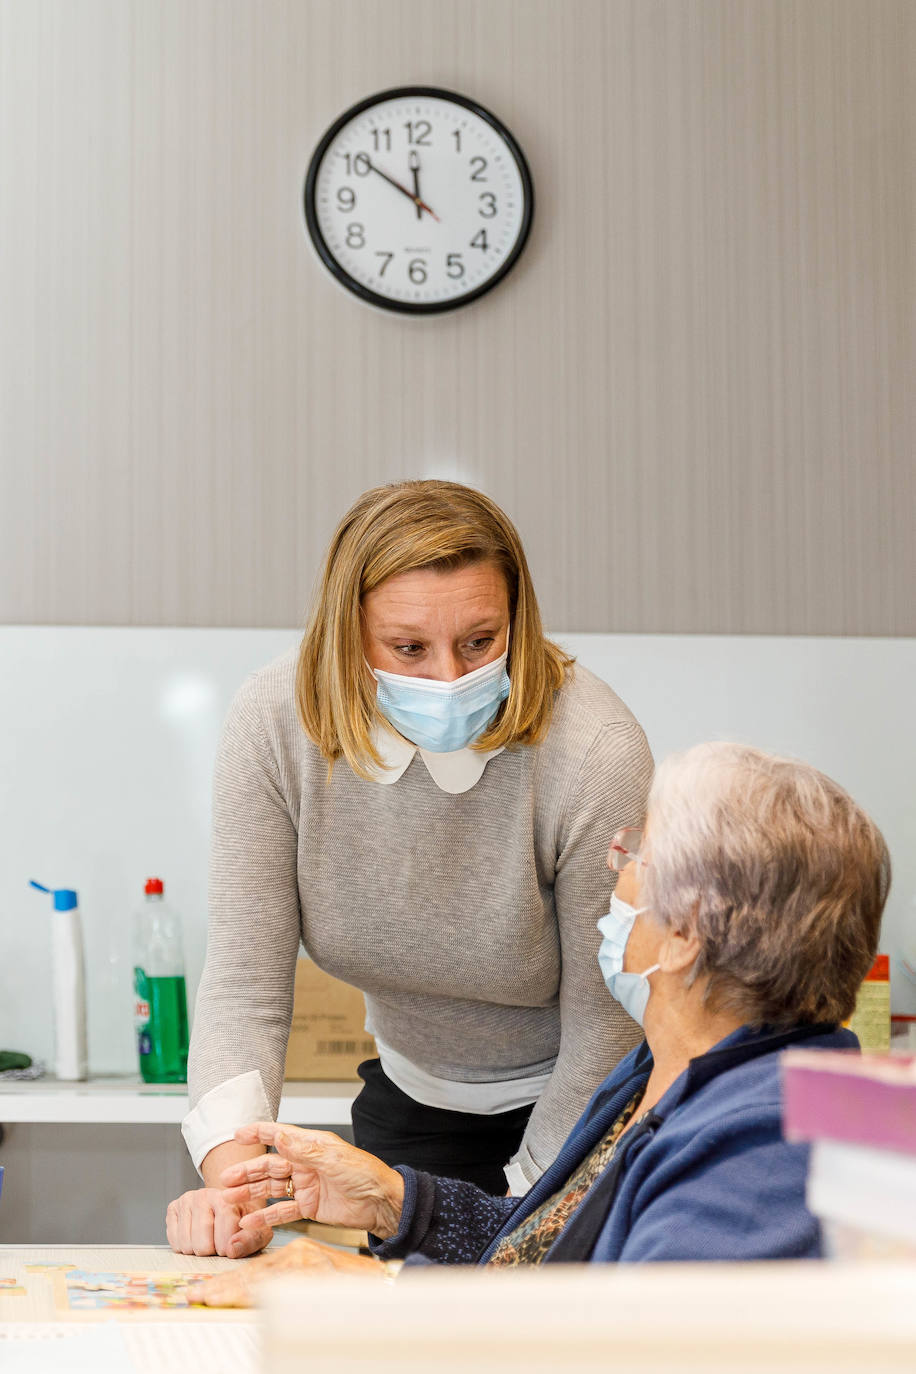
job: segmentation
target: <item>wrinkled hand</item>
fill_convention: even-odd
[[[270,1243],[273,1233],[269,1223],[261,1222],[241,1228],[240,1224],[258,1203],[250,1205],[227,1198],[223,1190],[205,1187],[187,1192],[168,1205],[166,1223],[168,1242],[175,1252],[200,1256],[217,1254],[241,1259],[260,1250]]]
[[[378,1278],[384,1278],[384,1266],[378,1260],[335,1249],[308,1238],[303,1238],[227,1272],[190,1285],[187,1293],[191,1301],[214,1307],[252,1307],[259,1284],[273,1275],[305,1272],[319,1274],[346,1272]]]
[[[401,1175],[372,1155],[352,1147],[335,1134],[262,1121],[236,1130],[235,1138],[239,1143],[273,1145],[278,1153],[260,1155],[228,1167],[221,1176],[226,1204],[238,1207],[243,1213],[239,1224],[246,1234],[266,1226],[303,1219],[364,1229],[384,1239],[397,1234],[405,1189]],[[291,1177],[295,1198],[253,1211],[265,1198],[283,1194]]]

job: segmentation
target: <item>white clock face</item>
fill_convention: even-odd
[[[448,93],[416,88],[390,92],[354,107],[328,130],[312,158],[304,192],[308,230],[323,262],[344,286],[371,303],[409,313],[433,313],[458,306],[482,294],[504,276],[521,252],[531,224],[533,201],[530,176],[523,155],[511,135],[480,107]]]

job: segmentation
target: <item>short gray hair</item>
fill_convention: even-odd
[[[844,1021],[852,1012],[859,987],[874,960],[890,878],[890,859],[883,836],[872,820],[839,785],[809,765],[736,743],[705,743],[664,759],[656,774],[648,802],[649,864],[644,873],[642,902],[668,928],[694,931],[702,948],[691,977],[708,976],[707,1005],[740,1013],[746,1024],[785,1027],[794,1024]]]

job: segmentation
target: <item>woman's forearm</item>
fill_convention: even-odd
[[[221,1187],[221,1174],[229,1166],[265,1153],[263,1145],[244,1145],[234,1141],[227,1141],[211,1149],[200,1164],[200,1171],[206,1186],[214,1188]]]
[[[257,691],[250,682],[236,694],[225,725],[215,766],[210,864],[207,955],[199,987],[188,1065],[189,1098],[193,1110],[215,1089],[258,1071],[263,1102],[248,1102],[231,1121],[231,1127],[276,1114],[282,1092],[283,1070],[293,1003],[294,972],[299,945],[300,921],[296,863],[297,833],[284,798],[275,761],[267,743]]]

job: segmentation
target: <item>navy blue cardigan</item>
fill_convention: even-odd
[[[829,1026],[805,1026],[781,1033],[740,1029],[694,1060],[649,1113],[623,1136],[614,1159],[599,1176],[547,1254],[544,1262],[708,1261],[816,1258],[822,1254],[819,1225],[804,1204],[808,1146],[786,1143],[781,1130],[780,1050],[803,1043],[810,1049],[859,1048],[855,1034]],[[412,1263],[486,1264],[497,1243],[559,1189],[605,1135],[636,1090],[647,1082],[653,1061],[646,1041],[623,1059],[596,1092],[552,1165],[523,1198],[493,1198],[470,1183],[436,1178],[399,1165],[406,1184],[399,1234],[387,1241],[372,1240],[372,1250],[382,1258],[408,1257]]]

